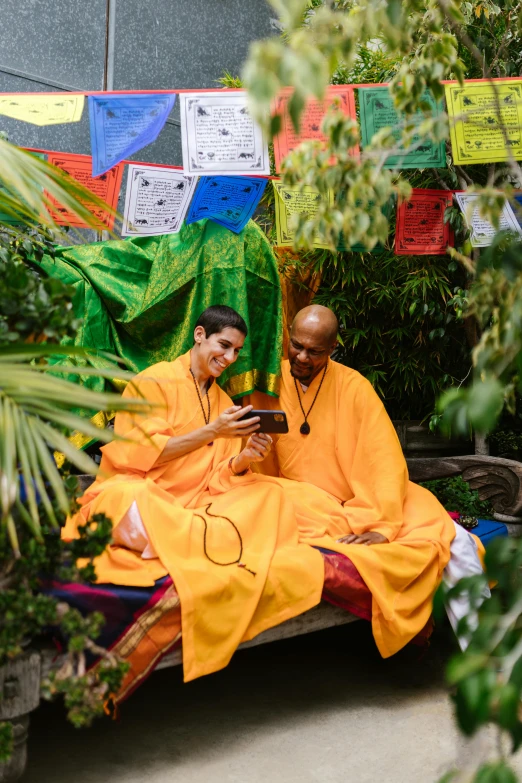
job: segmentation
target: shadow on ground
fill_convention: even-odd
[[[228,668],[220,673],[183,685],[180,667],[157,672],[124,704],[118,721],[100,720],[87,730],[75,730],[66,722],[61,704],[44,704],[32,717],[28,769],[22,783],[144,783],[230,783],[234,782],[331,783],[434,783],[442,773],[451,768],[462,742],[453,724],[452,711],[444,684],[444,664],[454,648],[447,631],[439,631],[426,653],[411,645],[392,659],[382,660],[375,648],[369,625],[361,622],[239,652]]]

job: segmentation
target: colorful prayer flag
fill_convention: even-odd
[[[311,218],[315,215],[321,202],[321,194],[313,188],[308,186],[303,190],[296,186],[286,186],[279,182],[273,182],[275,197],[275,206],[277,246],[290,246],[294,245],[295,231],[291,219],[293,215],[307,213]],[[312,243],[315,248],[328,248],[329,246],[322,243],[318,238]],[[329,199],[333,200],[333,194],[330,194]]]
[[[81,119],[85,100],[85,96],[65,93],[41,94],[35,93],[26,93],[0,96],[0,114],[39,126],[77,122]]]
[[[89,112],[92,158],[92,174],[94,178],[107,171],[124,159],[156,140],[173,108],[176,98],[176,94],[150,94],[134,95],[123,94],[107,96],[89,96]]]
[[[270,168],[267,142],[262,130],[249,114],[245,91],[219,92],[187,93],[180,94],[180,105],[183,169],[185,173],[203,175],[270,174]]]
[[[515,204],[514,207],[514,212],[518,221],[522,226],[522,193],[516,193],[514,197]]]
[[[185,175],[182,171],[166,167],[148,166],[144,164],[129,164],[122,236],[160,235],[179,232],[197,182],[197,178]]]
[[[281,116],[281,130],[274,138],[274,154],[276,171],[280,172],[282,160],[304,140],[314,140],[326,142],[326,137],[321,130],[321,125],[326,112],[331,108],[336,108],[355,120],[356,116],[355,103],[353,88],[348,85],[336,85],[328,87],[327,96],[323,101],[308,99],[300,118],[300,126],[299,133],[296,133],[288,110],[288,104],[292,94],[291,90],[283,90],[274,102],[273,113]],[[358,149],[354,148],[353,152],[357,155]]]
[[[86,188],[105,201],[107,205],[113,209],[117,208],[123,173],[124,164],[120,164],[101,176],[95,179],[91,177],[92,161],[91,156],[66,153],[48,152],[48,162],[62,169],[79,182]],[[55,202],[57,211],[53,213],[53,218],[57,224],[82,228],[87,227],[85,223],[77,216]],[[91,212],[111,231],[114,226],[114,216],[102,207],[94,207],[88,203],[84,202]]]
[[[395,129],[394,136],[399,143],[402,136],[401,124],[405,121],[397,112],[393,104],[393,99],[387,87],[381,86],[359,88],[358,92],[360,112],[361,140],[363,148],[369,145],[375,133],[384,128],[390,127]],[[421,140],[418,136],[413,136],[411,147],[397,154],[390,154],[383,167],[391,169],[445,167],[446,163],[444,142],[436,142],[426,138]],[[426,93],[422,98],[431,105],[431,117],[439,116],[443,111],[442,102],[436,102],[430,94]],[[417,126],[424,121],[425,117],[424,113],[419,111],[414,116],[414,120]]]
[[[252,216],[262,196],[266,186],[267,180],[263,178],[223,176],[208,176],[200,179],[186,219],[187,225],[203,218],[207,218],[231,230],[235,233],[242,231],[248,221]]]
[[[444,222],[445,209],[452,205],[453,193],[445,190],[419,189],[413,189],[411,199],[400,204],[397,210],[395,244],[395,253],[409,255],[428,255],[445,254],[448,245],[452,245],[454,240],[452,231],[449,224]]]
[[[480,215],[478,205],[479,194],[473,193],[455,193],[455,197],[460,208],[464,215],[467,224],[471,231],[471,242],[474,247],[483,247],[490,246],[497,231],[491,223],[491,222]],[[514,233],[522,234],[522,229],[517,220],[510,204],[506,199],[500,218],[500,222],[498,231],[510,231]],[[471,211],[471,215],[467,214]]]
[[[478,83],[452,84],[445,85],[445,91],[450,127],[453,160],[456,165],[479,163],[500,162],[509,159],[508,147],[515,159],[522,159],[522,78],[521,80],[487,81]]]

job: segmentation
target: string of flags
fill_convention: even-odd
[[[179,232],[182,224],[208,218],[237,233],[242,230],[255,211],[270,178],[274,182],[277,245],[292,246],[294,238],[292,215],[299,213],[315,214],[321,198],[313,188],[288,187],[271,176],[267,136],[248,113],[246,93],[242,90],[223,90],[80,94],[72,93],[0,94],[0,115],[42,126],[80,121],[87,97],[92,155],[38,151],[105,201],[113,210],[117,208],[125,166],[128,170],[122,236],[154,235]],[[409,148],[401,149],[401,127],[405,120],[396,112],[387,85],[331,85],[324,100],[309,99],[304,106],[299,134],[294,131],[290,115],[291,90],[283,90],[274,102],[273,113],[281,117],[281,129],[274,139],[275,170],[280,173],[282,160],[304,140],[326,141],[320,127],[325,114],[331,107],[359,124],[362,151],[380,129],[393,128],[397,144],[384,161],[388,169],[446,167],[446,144],[420,138],[413,133]],[[460,85],[451,81],[444,84],[453,159],[457,166],[522,158],[522,78],[473,80]],[[410,201],[397,206],[395,245],[396,254],[444,254],[453,240],[451,228],[444,220],[445,209],[455,200],[469,227],[472,244],[478,248],[491,243],[496,229],[480,216],[476,194],[428,189],[414,189]],[[183,167],[129,162],[127,158],[157,140],[174,107],[179,92]],[[505,201],[499,228],[522,234],[521,226],[511,204]],[[57,223],[85,227],[79,219],[55,203],[52,214]],[[426,93],[432,119],[442,115],[445,105]],[[114,229],[114,215],[99,209],[96,215],[110,231]],[[426,119],[421,111],[412,119],[415,127]],[[518,213],[522,204],[522,193],[515,198]],[[361,150],[355,147],[350,153],[360,157]],[[315,246],[322,247],[318,237]]]

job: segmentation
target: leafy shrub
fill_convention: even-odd
[[[421,485],[433,493],[446,510],[451,511],[456,511],[465,516],[471,516],[479,518],[488,518],[491,514],[491,506],[489,502],[480,500],[479,496],[477,491],[471,489],[461,476],[435,480],[421,483]]]
[[[443,388],[462,381],[469,369],[469,352],[459,311],[465,298],[464,276],[455,263],[444,257],[414,256],[396,257],[391,251],[380,255],[341,253],[338,258],[324,258],[322,283],[314,302],[333,308],[339,319],[342,344],[336,355],[337,360],[356,369],[369,379],[383,399],[390,415],[396,419],[422,419],[432,411],[436,398]]]
[[[62,337],[72,335],[77,330],[79,322],[73,313],[70,288],[57,279],[42,277],[30,264],[32,258],[37,258],[46,253],[53,254],[52,235],[43,229],[22,229],[0,224],[0,345],[26,340],[58,342]]]

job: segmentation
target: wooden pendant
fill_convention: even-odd
[[[301,434],[306,435],[308,435],[310,432],[310,425],[306,421],[301,425],[300,430]]]

